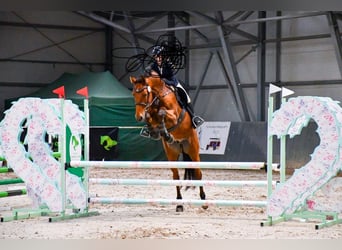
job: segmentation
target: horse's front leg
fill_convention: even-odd
[[[167,143],[172,144],[174,141],[174,137],[168,132],[165,124],[166,110],[162,109],[160,109],[158,113],[158,114],[161,118],[160,133],[164,138]]]

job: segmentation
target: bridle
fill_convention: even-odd
[[[145,90],[147,90],[146,101],[144,102],[135,102],[136,107],[137,106],[142,106],[144,107],[145,117],[151,107],[155,104],[155,107],[159,108],[159,101],[163,99],[166,96],[175,91],[172,89],[164,83],[162,88],[160,89],[163,90],[165,85],[167,90],[167,91],[159,91],[154,90],[148,85],[145,83],[146,85],[140,88],[136,88],[134,85],[133,91],[136,93],[140,93],[144,91]],[[180,125],[183,120],[185,116],[185,109],[182,109],[181,113],[177,119],[177,123],[173,126],[172,127],[167,129],[168,133],[174,130]],[[161,94],[159,93],[162,92]],[[152,99],[151,101],[149,100]]]
[[[162,99],[169,94],[173,92],[170,88],[166,88],[169,89],[164,93],[161,96],[158,91],[153,90],[150,86],[146,84],[146,85],[141,88],[138,88],[138,89],[134,87],[134,89],[133,89],[135,93],[140,93],[144,91],[145,90],[147,90],[146,102],[139,102],[134,104],[137,106],[144,106],[145,108],[145,112],[147,112],[149,108],[153,106],[157,101]],[[151,101],[149,101],[151,98],[151,94],[153,98]],[[154,93],[154,98],[153,96]]]
[[[150,86],[148,85],[146,85],[141,88],[138,88],[138,89],[134,87],[134,92],[136,93],[140,93],[144,91],[145,90],[147,90],[146,101],[147,102],[140,102],[134,104],[137,106],[144,106],[145,108],[145,112],[155,103],[158,98],[158,95],[155,95],[155,96],[151,102],[149,102],[150,96],[152,94],[152,90]]]

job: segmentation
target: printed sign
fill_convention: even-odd
[[[106,160],[104,161],[116,160],[118,156],[118,141],[119,127],[90,127],[90,160],[101,160],[99,161]]]
[[[230,127],[231,122],[205,122],[202,126],[197,129],[198,134],[200,143],[200,154],[213,154],[222,155],[224,154],[228,138]]]

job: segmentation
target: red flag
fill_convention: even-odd
[[[83,88],[76,91],[77,94],[84,96],[88,99],[88,87],[87,86]]]
[[[59,98],[65,98],[65,91],[64,86],[62,86],[58,88],[53,90],[52,92],[58,95]]]

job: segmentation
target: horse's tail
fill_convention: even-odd
[[[195,178],[195,169],[193,168],[186,168],[184,172],[184,180],[194,180]],[[183,153],[183,161],[192,161],[192,160],[188,154]],[[185,190],[189,189],[190,187],[191,186],[186,186]]]

